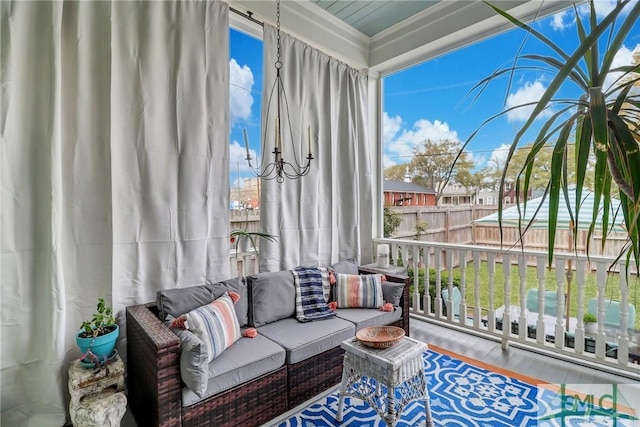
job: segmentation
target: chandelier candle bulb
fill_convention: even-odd
[[[280,117],[276,117],[276,134],[275,149],[278,150],[281,144],[281,134],[280,121]]]
[[[311,154],[311,130],[309,125],[308,130],[308,154]]]

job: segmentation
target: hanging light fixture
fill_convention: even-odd
[[[277,47],[277,58],[275,63],[276,77],[270,92],[266,113],[262,142],[262,158],[256,166],[252,165],[252,158],[250,154],[247,133],[244,128],[244,139],[246,151],[246,159],[250,168],[256,176],[268,180],[275,179],[281,184],[285,178],[296,179],[309,174],[311,162],[314,158],[311,151],[311,129],[308,127],[308,154],[306,158],[306,164],[298,160],[290,120],[288,102],[282,81],[281,70],[282,69],[280,35],[280,0],[276,0]],[[269,116],[275,99],[274,144],[272,153],[274,157],[272,163],[266,160],[267,137],[269,125],[273,119]],[[283,120],[286,116],[286,123],[284,127],[288,132],[291,144],[293,161],[286,161],[284,157],[283,130]]]

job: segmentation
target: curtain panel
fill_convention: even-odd
[[[82,321],[91,317],[100,296],[113,306],[121,327],[120,354],[125,357],[124,307],[154,300],[156,291],[228,278],[229,274],[229,180],[228,109],[229,91],[228,44],[228,5],[224,2],[42,2],[2,1],[1,6],[1,183],[0,254],[1,280],[0,323],[1,329],[2,425],[60,426],[66,422],[68,401],[67,378],[68,363],[80,355],[74,339]]]
[[[360,259],[362,253],[372,253],[372,220],[373,216],[370,148],[367,134],[368,76],[281,31],[281,75],[287,100],[293,140],[291,141],[285,112],[282,116],[283,158],[293,161],[292,141],[299,160],[303,161],[308,151],[308,132],[311,128],[311,145],[314,158],[309,175],[296,180],[285,179],[282,184],[273,180],[263,181],[261,200],[261,222],[265,231],[279,236],[277,244],[264,245],[260,253],[260,271],[272,271],[293,268],[298,265],[330,264],[339,260],[355,257]],[[264,53],[262,125],[267,127],[267,143],[263,155],[270,156],[273,149],[275,114],[275,103],[269,104],[268,92],[273,86],[276,76],[275,63],[277,59],[277,33],[275,27],[265,23],[263,45]]]

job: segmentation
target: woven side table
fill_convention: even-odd
[[[120,357],[116,356],[114,360],[103,367],[98,372],[91,369],[84,368],[78,359],[70,364],[68,386],[71,397],[70,406],[70,416],[74,427],[113,427],[120,426],[120,422],[126,411],[127,399],[124,392],[125,388],[125,367]]]
[[[390,348],[382,349],[376,349],[365,346],[354,337],[345,341],[341,345],[345,351],[342,381],[336,420],[341,423],[345,396],[352,396],[361,399],[372,407],[381,417],[387,426],[391,427],[395,425],[407,404],[414,400],[424,399],[426,420],[427,426],[433,427],[422,354],[428,349],[427,344],[405,336],[400,342]],[[386,392],[383,397],[382,389],[386,387]]]

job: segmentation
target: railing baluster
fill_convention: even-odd
[[[446,253],[446,265],[448,276],[448,292],[446,304],[447,314],[447,318],[450,322],[453,318],[453,258],[454,251],[449,249]]]
[[[526,314],[526,274],[527,270],[526,259],[523,255],[519,255],[518,258],[519,284],[520,302],[519,300],[520,314],[518,322],[519,326],[519,338],[522,340],[526,340],[528,333],[528,328]]]
[[[576,328],[574,334],[574,349],[577,354],[582,354],[584,351],[585,338],[584,323],[583,319],[584,315],[584,301],[585,279],[585,262],[582,260],[578,260],[576,264],[576,282],[578,287],[577,304],[577,310],[576,314],[577,320]]]
[[[466,325],[466,315],[467,311],[466,294],[466,250],[462,250],[459,254],[460,272],[460,285],[461,299],[459,305],[459,320],[461,325]]]
[[[604,305],[605,301],[606,271],[607,267],[604,263],[600,262],[597,265],[597,271],[596,275],[597,279],[597,308],[598,328],[596,336],[595,356],[600,359],[604,359],[606,346],[606,337],[604,325],[605,323],[605,309]]]
[[[435,311],[436,318],[442,318],[443,309],[443,305],[441,289],[441,280],[442,258],[442,248],[436,248],[434,253],[435,261],[435,294],[434,296],[436,313]],[[427,283],[429,283],[429,279],[427,279]]]
[[[504,282],[504,289],[503,293],[504,309],[502,323],[502,348],[507,350],[509,341],[508,339],[511,332],[512,325],[511,320],[511,256],[507,254],[503,254],[502,259]]]
[[[619,275],[620,281],[620,292],[621,296],[620,301],[620,325],[619,323],[620,333],[618,339],[618,347],[617,354],[618,362],[625,364],[627,363],[629,354],[628,327],[628,298],[629,294],[628,277],[628,273],[625,265],[621,262]]]
[[[546,260],[545,256],[538,256],[537,261],[538,294],[538,318],[536,324],[536,342],[539,344],[544,344],[546,339],[545,334],[545,321],[544,317],[545,303],[545,294]]]
[[[425,293],[423,299],[424,300],[423,305],[425,313],[429,315],[432,311],[431,303],[431,299],[429,281],[430,256],[430,252],[429,247],[423,247],[424,259],[424,270],[425,272],[423,281],[425,290]]]
[[[473,325],[476,329],[480,327],[481,312],[480,301],[480,270],[481,266],[480,255],[480,251],[474,249],[473,254],[474,282],[474,302],[473,321]]]
[[[420,278],[419,271],[416,267],[413,270],[413,285],[414,289],[413,296],[413,311],[416,313],[420,313]],[[406,254],[404,258],[403,256],[403,260],[406,264],[407,262]],[[428,293],[428,289],[429,288],[425,289],[425,293]],[[428,311],[423,313],[428,314]]]
[[[556,280],[557,284],[556,303],[556,319],[554,339],[555,348],[564,348],[564,323],[563,321],[565,292],[564,291],[565,265],[565,258],[558,258],[556,261]]]
[[[495,314],[494,298],[495,260],[495,254],[492,252],[487,254],[487,259],[488,281],[488,292],[489,290],[488,301],[489,306],[488,309],[488,330],[492,333],[495,329],[495,321],[496,323]]]
[[[406,261],[408,268],[412,269],[414,273],[414,277],[417,277],[419,280],[419,264],[418,260],[419,254],[419,247],[415,245],[407,245],[405,253],[406,253]],[[416,287],[418,295],[418,304],[416,307],[419,312],[424,313],[428,313],[424,310],[424,306],[420,304],[420,295],[419,286]],[[411,260],[409,263],[409,254],[411,254]]]

